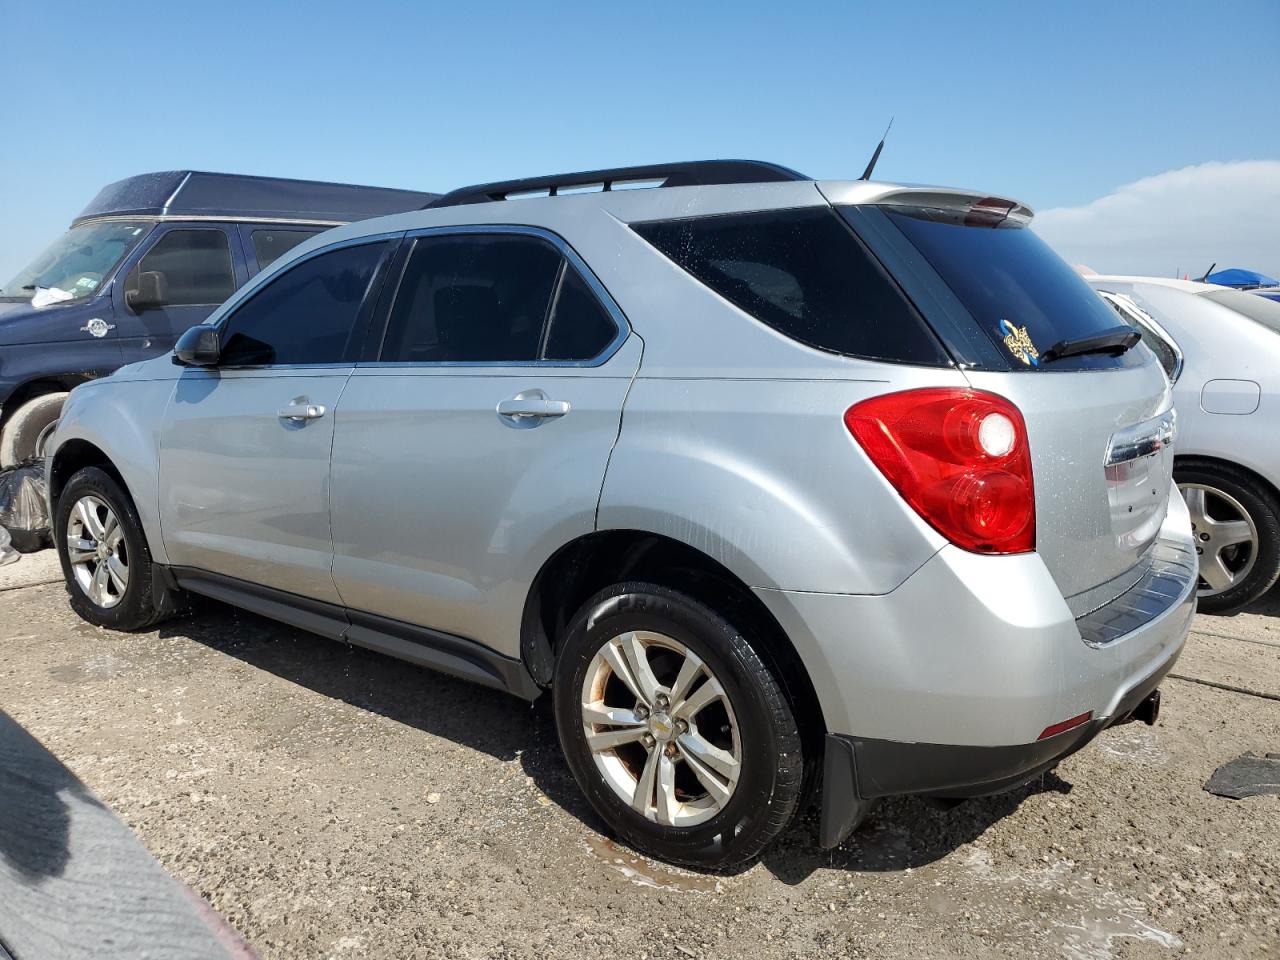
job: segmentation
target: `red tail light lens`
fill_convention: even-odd
[[[974,552],[1000,554],[1027,552],[1035,549],[1034,489],[1026,428],[1020,412],[1011,402],[994,394],[969,389],[929,388],[884,395],[861,402],[848,409],[843,418],[850,433],[903,498],[929,523],[955,545]]]

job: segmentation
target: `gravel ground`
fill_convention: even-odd
[[[815,849],[812,813],[754,866],[728,876],[696,875],[646,861],[607,839],[560,760],[549,711],[357,649],[349,649],[213,603],[147,634],[123,635],[96,630],[72,615],[59,581],[50,551],[0,569],[0,706],[31,731],[127,822],[168,870],[199,892],[267,958],[820,957],[1272,957],[1280,955],[1280,797],[1222,800],[1201,790],[1213,769],[1244,751],[1280,751],[1280,702],[1170,678],[1159,725],[1117,727],[1032,786],[940,813],[910,799],[885,803],[846,845],[828,854]],[[1280,695],[1280,593],[1250,612],[1230,619],[1200,616],[1178,674]]]

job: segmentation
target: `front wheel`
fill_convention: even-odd
[[[557,656],[553,695],[559,737],[570,768],[598,814],[631,845],[664,861],[704,868],[725,868],[751,859],[788,825],[799,805],[804,771],[800,732],[782,688],[747,639],[710,607],[675,591],[650,584],[626,583],[607,588],[587,602],[569,625]]]
[[[1189,510],[1200,568],[1198,596],[1200,610],[1207,613],[1232,614],[1265,594],[1280,578],[1280,508],[1273,493],[1248,472],[1226,464],[1191,461],[1175,467],[1175,479]]]
[[[84,619],[94,625],[129,631],[148,628],[163,619],[166,611],[157,608],[152,582],[154,572],[149,551],[135,507],[126,492],[112,476],[98,467],[85,467],[70,477],[59,498],[54,517],[55,540],[72,608]]]

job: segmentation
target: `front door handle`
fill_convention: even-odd
[[[314,420],[324,416],[326,409],[324,405],[309,402],[305,396],[293,399],[289,404],[277,411],[277,418],[298,422]]]
[[[522,392],[511,398],[499,402],[496,411],[500,419],[507,425],[521,427],[532,427],[551,419],[562,417],[571,410],[570,402],[549,399],[543,391],[535,389]]]

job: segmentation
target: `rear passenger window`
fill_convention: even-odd
[[[343,362],[351,357],[350,342],[386,243],[381,242],[342,248],[307,259],[285,270],[233,311],[223,328],[221,365],[317,364]]]
[[[164,274],[167,287],[166,306],[221,304],[234,292],[236,285],[227,235],[220,229],[182,229],[169,231],[143,256],[131,275],[127,288],[136,288],[136,272],[154,271]]]
[[[252,246],[259,270],[265,269],[268,265],[320,231],[316,230],[254,229],[251,235]]]
[[[548,324],[542,358],[548,360],[571,361],[586,361],[596,358],[618,335],[618,327],[582,277],[572,265],[566,262],[563,275]]]
[[[948,364],[949,359],[923,321],[876,260],[829,207],[817,207],[632,224],[638,234],[690,274],[743,311],[790,338],[823,350],[871,359],[933,365]]]
[[[536,360],[563,257],[547,242],[532,237],[461,235],[419,238],[406,265],[389,321],[381,357],[383,361],[436,363],[449,362],[516,362]]]

